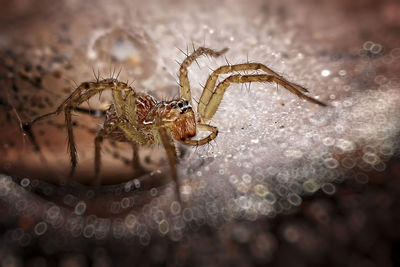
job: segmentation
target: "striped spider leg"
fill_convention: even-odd
[[[326,104],[316,99],[305,94],[309,91],[300,85],[290,82],[263,64],[257,63],[242,63],[244,64],[225,65],[220,67],[214,71],[208,78],[198,104],[197,111],[197,130],[212,132],[209,136],[200,140],[194,140],[189,138],[183,141],[186,145],[192,145],[196,146],[205,144],[216,138],[218,131],[217,127],[205,124],[210,121],[216,112],[221,102],[226,89],[233,83],[269,82],[275,82],[299,97],[321,106],[326,106]],[[180,69],[180,98],[191,100],[191,95],[187,69],[196,59],[202,55],[206,55],[216,57],[220,56],[228,50],[227,48],[217,51],[203,47],[199,47],[182,62]],[[261,70],[266,74],[249,74],[251,75],[234,74],[227,77],[216,85],[219,74],[229,74],[233,72],[248,71],[251,70]]]

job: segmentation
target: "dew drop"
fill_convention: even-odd
[[[154,188],[154,187],[150,189],[150,195],[153,197],[157,196],[157,191],[158,193],[157,188]]]
[[[161,220],[158,226],[159,232],[164,235],[168,233],[169,229],[169,225],[167,221],[164,219],[162,220]]]
[[[34,230],[34,232],[38,235],[42,235],[46,232],[47,228],[48,228],[47,223],[42,221],[35,225]]]
[[[193,219],[194,218],[192,209],[188,208],[185,208],[183,211],[183,218],[185,221],[189,221]]]
[[[363,160],[364,161],[369,164],[371,165],[375,165],[375,164],[379,163],[380,159],[379,158],[375,153],[367,152],[366,154],[365,152],[362,158]]]
[[[128,214],[125,218],[124,223],[125,221],[125,225],[129,228],[133,228],[136,224],[137,220],[135,215],[131,214]]]
[[[257,195],[261,197],[265,197],[267,195],[268,191],[268,190],[265,186],[261,184],[258,184],[254,186],[254,190]]]
[[[139,237],[139,241],[143,246],[147,246],[150,242],[151,238],[149,233],[146,232],[144,233]]]
[[[327,168],[332,169],[333,169],[337,168],[339,164],[337,160],[333,158],[328,158],[324,160],[324,164]]]
[[[330,75],[331,74],[330,70],[325,69],[321,71],[321,75],[324,77],[326,77]]]
[[[303,189],[307,192],[311,193],[315,192],[319,189],[319,185],[315,182],[316,181],[311,179],[306,181],[303,184]]]
[[[94,225],[91,224],[86,226],[85,227],[83,230],[83,236],[86,238],[90,238],[94,235],[95,231],[95,229]]]
[[[20,186],[26,187],[30,184],[30,180],[27,178],[23,178],[20,183],[22,185]]]
[[[325,146],[331,146],[335,143],[335,139],[334,139],[331,137],[327,137],[322,140],[322,141]]]
[[[171,204],[170,209],[172,214],[175,215],[179,214],[181,210],[181,205],[178,203],[180,202],[174,201]]]
[[[299,206],[302,202],[302,200],[300,196],[294,193],[290,193],[288,196],[288,200],[292,205]]]
[[[79,201],[75,207],[75,211],[74,209],[75,214],[80,215],[81,215],[85,212],[86,208],[86,203],[83,201]]]
[[[336,189],[334,185],[330,183],[326,183],[322,185],[321,188],[323,192],[329,195],[331,195],[335,193],[336,191]]]

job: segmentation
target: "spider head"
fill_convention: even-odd
[[[164,103],[165,109],[163,113],[162,120],[174,139],[179,140],[184,140],[192,137],[196,135],[196,126],[195,115],[192,108],[190,104],[187,100],[183,99],[178,99],[170,101]]]

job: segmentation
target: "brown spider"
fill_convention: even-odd
[[[178,188],[176,165],[176,151],[173,139],[188,145],[195,146],[204,145],[217,137],[218,128],[205,123],[210,121],[216,112],[226,90],[231,83],[270,82],[276,82],[294,94],[306,100],[325,107],[325,104],[305,94],[308,90],[299,85],[288,81],[265,65],[258,63],[248,63],[222,66],[215,70],[208,78],[195,113],[192,107],[192,101],[187,69],[200,55],[206,55],[217,57],[226,52],[227,48],[217,51],[208,48],[200,47],[185,59],[180,66],[180,97],[170,101],[159,101],[147,94],[137,92],[125,83],[113,78],[82,83],[75,90],[55,111],[37,117],[24,125],[24,129],[32,138],[31,126],[38,121],[53,115],[59,115],[63,110],[65,114],[65,122],[68,138],[68,145],[71,163],[69,177],[73,176],[77,163],[77,155],[72,124],[71,113],[81,104],[102,91],[108,89],[112,90],[113,103],[107,111],[103,127],[98,132],[95,138],[95,155],[94,166],[96,183],[100,184],[101,145],[104,138],[131,143],[133,148],[133,166],[139,168],[137,145],[154,144],[162,144],[165,148],[172,175]],[[267,74],[253,74],[249,75],[233,74],[220,82],[216,85],[219,75],[248,70],[261,70]],[[198,131],[207,131],[211,133],[204,138],[198,140],[192,139]]]

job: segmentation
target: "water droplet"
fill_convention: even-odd
[[[371,165],[374,165],[380,162],[380,161],[379,157],[374,153],[368,152],[366,154],[365,152],[362,158],[365,162]]]
[[[326,77],[330,75],[331,74],[330,70],[325,69],[321,71],[321,75],[324,77]]]
[[[129,207],[130,207],[130,203],[131,203],[129,198],[128,197],[124,197],[121,201],[121,207],[125,209]]]
[[[181,206],[179,202],[175,201],[174,200],[171,204],[170,209],[172,214],[175,215],[179,214],[181,210]]]
[[[265,186],[261,184],[258,184],[254,186],[254,190],[257,195],[261,197],[265,197],[267,195],[268,191],[268,190]]]
[[[373,166],[374,169],[380,172],[384,171],[386,169],[386,165],[385,163],[381,161],[381,162],[378,163]]]
[[[47,211],[47,216],[48,218],[53,219],[60,215],[60,209],[59,207],[54,205],[55,206],[50,207]]]
[[[136,224],[137,220],[135,215],[131,214],[128,214],[125,218],[124,223],[125,221],[125,225],[129,228],[133,228]]]
[[[147,246],[150,242],[151,238],[149,233],[145,232],[139,237],[139,241],[143,246]]]
[[[189,221],[193,219],[194,218],[192,209],[188,208],[185,208],[183,211],[183,218],[185,221]]]
[[[321,188],[323,192],[329,195],[331,195],[335,193],[336,191],[336,189],[334,185],[330,183],[326,183],[322,185]]]
[[[94,234],[95,233],[95,229],[94,225],[90,224],[88,225],[86,225],[83,230],[83,236],[87,238],[91,238]]]
[[[141,185],[140,180],[136,179],[133,180],[133,181],[135,188],[138,188],[136,189],[140,188]]]
[[[369,51],[372,47],[374,44],[372,41],[366,41],[363,45],[363,49],[366,50],[368,50]]]
[[[231,175],[229,178],[230,183],[234,185],[238,183],[239,181],[237,176],[235,175]]]
[[[157,192],[157,188],[151,188],[150,191],[151,196],[154,197],[156,196],[158,191]]]
[[[325,146],[331,146],[335,143],[335,139],[334,139],[331,137],[327,137],[322,140],[322,141]]]
[[[247,184],[250,184],[252,180],[252,177],[248,174],[243,174],[242,177],[242,181]]]
[[[339,164],[337,160],[333,158],[328,158],[324,160],[324,164],[327,168],[332,169],[337,168]]]
[[[351,158],[347,157],[346,157],[344,158],[343,158],[341,162],[343,166],[344,167],[348,169],[352,169],[356,164],[356,161]]]
[[[291,205],[299,206],[302,202],[302,200],[300,196],[294,193],[289,193],[288,195],[288,199],[289,203],[293,204]]]
[[[85,212],[86,208],[86,203],[83,201],[79,201],[75,207],[75,211],[74,209],[75,214],[80,215],[81,215]]]
[[[168,233],[169,229],[169,225],[167,221],[164,219],[162,220],[161,221],[158,226],[159,232],[164,235]]]
[[[34,232],[38,235],[42,235],[46,232],[47,228],[48,228],[47,223],[42,221],[35,225],[34,230]]]
[[[371,53],[378,54],[382,51],[382,45],[378,44],[373,44],[371,48],[370,49]]]
[[[303,189],[307,192],[311,193],[315,192],[319,189],[319,185],[317,184],[315,180],[310,179],[310,180],[305,181],[303,184]]]
[[[354,150],[355,148],[355,144],[351,141],[344,139],[338,139],[336,142],[335,146],[342,150],[344,152],[350,152]]]
[[[30,184],[30,180],[27,178],[23,178],[20,183],[22,185],[20,186],[26,187]]]
[[[265,200],[270,204],[272,205],[273,204],[276,202],[276,198],[274,194],[271,193],[267,193],[265,196]]]

